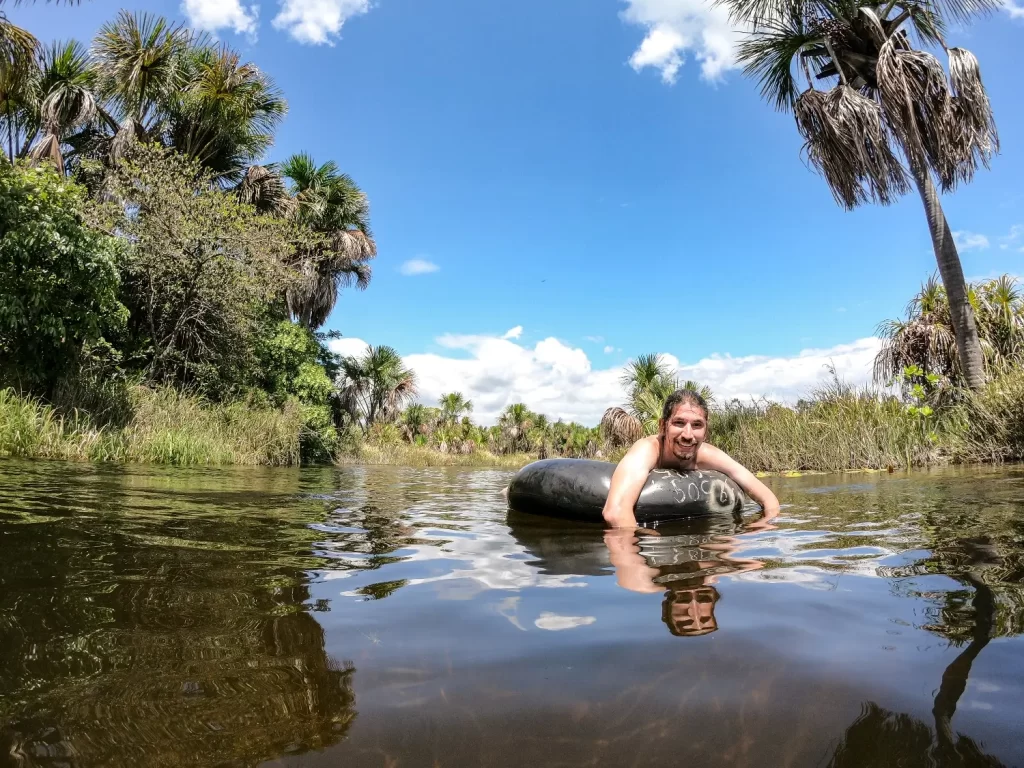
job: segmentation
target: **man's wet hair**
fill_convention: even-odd
[[[675,408],[679,405],[684,403],[692,405],[699,408],[703,413],[705,421],[708,419],[709,412],[707,402],[698,392],[688,389],[680,389],[673,392],[666,400],[663,409],[662,416],[662,420],[667,422],[670,418]]]

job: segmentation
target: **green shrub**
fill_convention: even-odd
[[[105,329],[119,327],[126,320],[126,311],[117,298],[119,281],[115,258],[117,241],[82,224],[82,217],[87,205],[85,190],[47,165],[32,168],[0,163],[0,376],[40,391],[49,391],[56,379],[74,365],[83,344],[101,339]]]

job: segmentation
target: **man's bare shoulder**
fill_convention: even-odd
[[[650,454],[657,455],[660,451],[660,438],[656,435],[652,435],[640,439],[633,443],[628,453],[635,454]]]
[[[699,469],[719,469],[723,463],[723,459],[731,458],[722,450],[706,442],[702,442],[699,447],[696,458],[696,462]]]

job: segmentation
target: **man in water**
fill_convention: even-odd
[[[617,528],[636,528],[635,505],[652,469],[698,470],[716,470],[730,477],[751,498],[763,507],[764,516],[758,523],[762,526],[779,514],[779,503],[772,491],[751,472],[722,451],[705,442],[707,432],[708,410],[706,403],[699,394],[690,390],[678,390],[669,396],[664,406],[657,434],[638,440],[619,462],[614,472],[603,513],[606,523]]]

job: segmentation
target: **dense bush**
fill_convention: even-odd
[[[105,331],[123,325],[127,312],[118,299],[117,240],[86,226],[81,218],[88,204],[84,189],[47,166],[34,168],[0,163],[0,379],[49,394],[58,377],[77,361],[85,344],[101,341]]]

